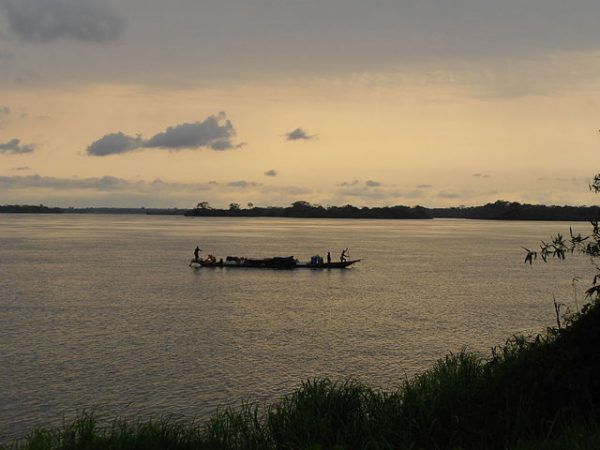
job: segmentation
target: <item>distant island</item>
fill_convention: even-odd
[[[229,208],[213,208],[206,202],[201,202],[191,209],[169,208],[118,208],[106,207],[64,208],[39,205],[0,205],[0,213],[59,214],[131,214],[154,215],[175,215],[193,217],[269,217],[314,218],[373,219],[420,219],[451,218],[489,220],[529,220],[552,221],[587,221],[600,220],[600,206],[565,206],[524,204],[499,200],[481,206],[434,208],[415,206],[358,207],[353,205],[335,206],[322,206],[303,201],[297,201],[286,207],[267,206],[262,207],[249,204],[245,209],[236,203],[229,204]]]

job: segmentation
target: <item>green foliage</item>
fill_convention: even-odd
[[[550,242],[541,241],[539,252],[527,249],[523,247],[526,252],[525,263],[529,262],[531,265],[538,255],[547,263],[549,258],[556,258],[560,260],[564,260],[568,254],[578,253],[586,256],[590,258],[597,272],[592,280],[591,287],[587,289],[586,296],[592,300],[596,300],[600,299],[600,267],[596,260],[600,257],[600,226],[598,220],[591,220],[592,230],[589,235],[584,236],[580,233],[574,234],[572,228],[569,228],[569,237],[565,238],[561,233],[551,237]],[[600,193],[600,174],[597,174],[590,185],[590,189],[596,193]]]

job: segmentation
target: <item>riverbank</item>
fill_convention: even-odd
[[[512,337],[503,348],[497,348],[486,358],[467,352],[448,356],[429,370],[403,382],[397,391],[385,392],[353,380],[334,382],[328,379],[306,381],[293,393],[272,404],[262,407],[248,405],[215,413],[207,423],[162,419],[147,422],[109,421],[87,414],[60,429],[34,431],[21,442],[5,448],[24,450],[43,449],[271,449],[296,448],[301,449],[424,448],[505,449],[598,448],[600,444],[600,333],[600,306],[596,303],[585,308],[564,327],[550,329],[545,335],[532,339]]]

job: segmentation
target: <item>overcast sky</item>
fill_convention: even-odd
[[[203,200],[222,207],[230,202],[281,205],[300,199],[323,204],[391,205],[400,204],[435,206],[477,204],[498,199],[559,204],[591,204],[597,201],[587,189],[588,180],[599,170],[600,122],[600,1],[387,0],[170,0],[0,0],[0,203],[42,203],[51,205],[192,206]]]

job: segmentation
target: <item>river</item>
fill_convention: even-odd
[[[205,418],[217,408],[246,401],[268,402],[296,388],[302,380],[329,375],[337,379],[352,377],[390,390],[404,378],[429,367],[439,358],[465,347],[485,354],[515,333],[537,334],[555,323],[553,296],[575,308],[583,303],[582,292],[592,273],[590,262],[581,256],[532,266],[523,264],[525,253],[521,246],[532,248],[556,232],[568,233],[569,226],[584,233],[589,227],[587,223],[444,220],[370,220],[247,218],[189,218],[173,216],[100,215],[0,215],[0,442],[21,436],[35,426],[59,425],[87,408],[109,416],[155,417],[165,415]],[[252,257],[293,255],[303,260],[330,250],[335,259],[345,246],[360,263],[347,270],[321,270],[192,269],[187,266],[196,245],[218,257],[237,255]],[[573,276],[583,277],[573,289]]]

